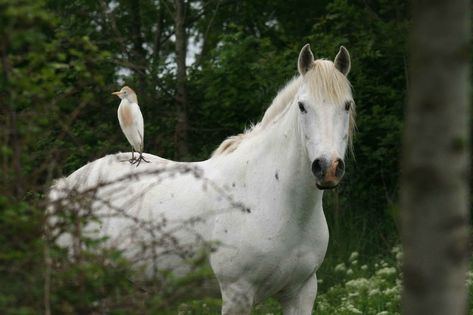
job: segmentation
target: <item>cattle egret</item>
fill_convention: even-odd
[[[143,117],[139,107],[136,93],[128,86],[124,86],[120,91],[111,93],[117,95],[121,100],[117,113],[120,126],[127,139],[132,147],[132,158],[128,161],[132,164],[137,163],[137,167],[141,162],[142,160],[149,163],[143,156],[144,134],[144,126]],[[139,157],[135,159],[134,154],[135,151],[139,152]]]

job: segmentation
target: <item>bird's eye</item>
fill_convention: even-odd
[[[307,112],[305,108],[303,103],[302,102],[298,102],[299,110],[300,108],[301,113],[305,113]]]
[[[351,107],[352,101],[346,101],[345,104],[345,110],[348,111],[349,111]]]

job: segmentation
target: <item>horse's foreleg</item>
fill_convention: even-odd
[[[317,278],[315,272],[314,272],[301,288],[291,290],[285,294],[283,296],[280,300],[282,305],[284,315],[308,315],[312,314],[313,307],[315,298],[317,293]]]
[[[247,286],[235,283],[235,284],[228,285],[223,287],[221,285],[222,301],[223,302],[222,309],[222,315],[249,315],[253,306],[254,298],[253,290]]]

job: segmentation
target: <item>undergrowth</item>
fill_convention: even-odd
[[[335,283],[328,288],[324,288],[325,281],[323,273],[319,277],[319,292],[315,302],[313,314],[322,315],[353,315],[357,314],[370,315],[394,315],[401,314],[400,309],[401,281],[400,265],[402,254],[399,246],[395,246],[387,256],[362,263],[362,259],[358,252],[352,252],[349,257],[330,268],[325,268],[326,276],[330,278],[330,283]],[[194,300],[180,305],[177,309],[177,313],[183,315],[220,314],[220,300],[214,299]],[[259,315],[282,314],[279,304],[273,300],[269,301],[255,307],[252,314]],[[473,315],[473,268],[468,272],[467,283],[469,290],[469,314]]]

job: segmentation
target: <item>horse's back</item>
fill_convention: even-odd
[[[56,223],[65,217],[63,213],[76,213],[88,220],[81,232],[88,237],[106,240],[104,246],[117,248],[123,251],[127,257],[138,260],[138,264],[145,264],[147,270],[155,269],[148,266],[176,267],[183,258],[189,258],[209,240],[211,220],[207,205],[209,190],[206,184],[200,163],[186,163],[176,162],[148,154],[143,155],[150,163],[142,163],[138,166],[128,163],[131,153],[119,153],[114,155],[109,155],[83,166],[67,177],[58,180],[52,187],[49,197],[54,211],[51,222]],[[72,232],[62,234],[58,244],[65,246],[72,246]]]

